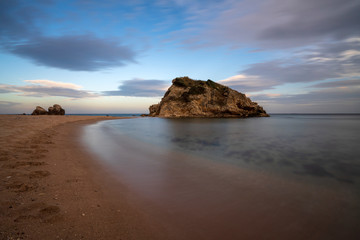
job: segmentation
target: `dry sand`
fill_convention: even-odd
[[[81,148],[77,136],[81,125],[95,122],[101,120],[114,119],[110,117],[86,116],[40,116],[0,115],[0,239],[151,239],[152,234],[151,224],[146,224],[140,212],[130,203],[128,192],[124,186],[112,182],[111,177],[104,177],[104,174],[87,153]]]

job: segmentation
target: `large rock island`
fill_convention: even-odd
[[[236,117],[240,118],[249,117],[267,117],[269,116],[263,108],[256,103],[251,101],[245,94],[240,93],[230,88],[214,82],[210,80],[204,81],[191,79],[186,77],[173,78],[172,85],[167,91],[159,104],[152,105],[149,109],[150,113],[149,116],[168,117],[172,118],[183,117]]]

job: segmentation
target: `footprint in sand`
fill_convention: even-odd
[[[31,161],[21,161],[23,162],[18,162],[10,164],[3,165],[4,168],[8,168],[12,169],[22,167],[36,166],[40,166],[45,165],[45,162]]]
[[[10,153],[6,151],[0,151],[0,161],[7,161],[11,159]]]
[[[17,181],[10,183],[6,184],[6,188],[14,192],[27,192],[35,189],[39,187],[38,186],[36,183],[29,184],[31,183],[27,183]]]
[[[37,170],[39,171],[34,171],[30,172],[29,177],[30,178],[42,178],[46,177],[50,175],[50,172],[49,171]]]
[[[38,154],[40,155],[34,155],[30,156],[30,159],[33,160],[41,159],[46,157],[46,155],[42,154]]]
[[[25,149],[21,150],[21,152],[25,154],[30,154],[34,153],[33,150]]]
[[[57,206],[52,205],[48,205],[44,203],[35,203],[25,206],[17,211],[18,215],[14,220],[14,222],[18,222],[25,221],[30,219],[39,220],[40,222],[47,223],[52,223],[61,219],[62,217],[60,208]]]
[[[39,148],[35,150],[35,154],[38,154],[47,153],[50,151],[46,149],[44,149]]]

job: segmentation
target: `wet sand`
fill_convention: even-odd
[[[152,229],[142,218],[141,213],[129,202],[127,189],[119,183],[114,185],[113,180],[92,161],[90,156],[81,146],[78,141],[81,127],[85,124],[93,123],[100,120],[112,119],[111,117],[77,116],[30,116],[0,115],[0,239],[151,239]]]
[[[123,138],[115,143],[121,154],[115,156],[122,162],[105,163],[86,148],[81,138],[83,126],[102,120],[112,119],[105,117],[68,116],[13,116],[0,116],[0,167],[0,239],[165,239],[337,239],[356,239],[360,236],[358,226],[358,199],[345,189],[310,186],[304,183],[288,181],[278,177],[229,166],[210,163],[206,160],[171,151],[163,151],[151,145],[143,144],[133,139]],[[91,137],[105,145],[113,140],[107,136],[104,140],[100,134],[96,134]],[[116,158],[108,152],[111,161]]]

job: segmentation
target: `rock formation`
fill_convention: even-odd
[[[227,87],[209,80],[205,81],[197,80],[193,80],[187,77],[181,77],[173,79],[171,87],[167,91],[159,104],[156,104],[149,107],[150,115],[148,116],[169,117],[236,117],[240,118],[249,117],[267,117],[269,116],[263,108],[256,103],[252,101],[243,94]]]
[[[53,107],[49,107],[48,110],[48,114],[51,115],[65,115],[65,110],[59,105],[58,104],[54,104]]]
[[[65,111],[60,105],[56,104],[52,105],[54,106],[48,108],[48,111],[47,111],[43,108],[39,106],[37,106],[35,110],[32,113],[32,115],[65,115]]]
[[[32,115],[47,115],[48,113],[45,109],[39,106],[35,107],[37,108],[32,112]]]

